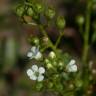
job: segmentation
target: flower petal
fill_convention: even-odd
[[[39,70],[40,75],[41,74],[45,73],[45,68],[44,67],[40,67]]]
[[[36,50],[36,47],[34,45],[31,49],[31,50],[34,54]]]
[[[69,63],[68,65],[72,65],[76,63],[76,62],[73,58]]]
[[[37,79],[39,82],[43,80],[44,78],[44,76],[43,75],[39,75]]]
[[[31,80],[37,80],[37,76],[34,74],[33,73],[30,77]]]
[[[42,56],[43,55],[39,52],[38,51],[35,57],[36,60],[37,58],[37,60],[41,58]]]
[[[27,75],[30,76],[33,74],[33,71],[30,69],[27,70]]]
[[[38,72],[38,66],[36,65],[34,65],[33,64],[32,69],[34,72]]]
[[[75,65],[68,66],[67,68],[68,72],[77,72],[77,65],[73,64]]]
[[[32,52],[28,52],[27,57],[32,57],[33,53],[32,55]]]

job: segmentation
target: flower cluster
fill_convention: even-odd
[[[39,34],[42,34],[40,38],[38,37],[35,38],[33,37],[29,40],[32,46],[32,47],[27,54],[27,57],[31,60],[35,59],[34,60],[33,62],[36,61],[32,66],[31,68],[27,69],[27,72],[26,72],[29,78],[34,81],[38,81],[39,85],[36,88],[41,90],[42,88],[51,89],[55,92],[58,91],[59,94],[60,92],[60,96],[75,96],[74,93],[76,94],[78,94],[74,92],[78,92],[81,93],[78,91],[80,88],[80,91],[85,88],[84,84],[82,83],[81,74],[82,73],[77,70],[81,68],[78,68],[77,63],[75,59],[72,58],[74,57],[70,55],[63,52],[63,49],[59,49],[59,45],[62,38],[64,34],[64,29],[66,25],[65,19],[64,16],[60,16],[56,15],[56,11],[53,9],[49,7],[45,8],[46,7],[41,5],[43,4],[30,2],[30,0],[25,1],[23,6],[22,3],[17,9],[16,11],[18,16],[21,18],[25,16],[25,15],[29,16],[32,20],[28,21],[27,22],[25,18],[23,18],[26,23],[37,27],[41,33]],[[56,41],[57,42],[52,42],[50,38],[47,33],[48,29],[50,24],[54,24],[56,25],[56,29],[59,31],[59,35]],[[76,21],[80,26],[81,27],[86,22],[84,17],[82,16],[84,15],[81,15],[77,17]],[[86,87],[89,81],[86,81],[84,77],[84,83],[85,81],[87,82],[86,85]],[[55,18],[55,23],[51,20]],[[87,52],[85,52],[83,53],[87,56],[85,53]],[[85,59],[86,62],[86,58],[82,58]],[[85,70],[85,72],[89,72],[87,71]],[[44,83],[44,87],[42,87],[43,85]],[[86,39],[87,38],[83,39],[86,40]],[[86,76],[87,78],[89,77],[87,76]],[[44,20],[41,19],[43,18]],[[89,28],[84,28],[87,29]],[[46,73],[45,71],[46,68]],[[73,74],[76,73],[75,75]],[[47,26],[48,28],[46,28]],[[79,30],[81,31],[83,30]],[[80,32],[82,33],[84,32]],[[96,37],[94,34],[95,37],[94,38]],[[47,23],[49,24],[46,24]],[[93,40],[94,42],[94,39]],[[42,66],[44,67],[41,67]]]
[[[27,70],[27,74],[31,80],[33,80],[42,81],[44,78],[43,74],[45,73],[45,68],[43,67],[39,67],[36,65],[32,65],[32,68]]]

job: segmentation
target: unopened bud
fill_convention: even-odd
[[[38,45],[39,43],[39,39],[38,38],[34,38],[33,41],[34,44]]]
[[[24,6],[22,5],[16,8],[18,9],[16,11],[17,15],[21,17],[23,15],[24,11]]]
[[[84,20],[84,16],[80,15],[76,17],[76,22],[81,25],[84,24],[85,18]]]
[[[52,59],[56,58],[56,54],[52,51],[49,53],[49,57]]]
[[[59,29],[63,29],[65,26],[65,21],[64,17],[60,16],[58,18],[57,16],[57,21],[56,22],[57,26]]]
[[[28,8],[27,13],[29,16],[33,16],[34,12],[32,8],[30,8],[32,7]]]
[[[49,69],[53,68],[52,64],[51,63],[47,63],[47,68]]]
[[[42,7],[44,6],[38,3],[35,5],[36,12],[39,13],[43,12],[44,8]]]
[[[48,19],[53,19],[55,15],[55,11],[53,9],[49,8],[46,12],[45,14]]]

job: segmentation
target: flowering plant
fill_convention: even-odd
[[[36,26],[40,31],[42,35],[42,40],[38,37],[32,37],[29,38],[29,42],[32,44],[32,48],[30,50],[27,54],[27,57],[31,60],[36,60],[37,62],[38,63],[31,65],[33,66],[26,71],[26,72],[29,78],[30,79],[36,82],[37,83],[34,83],[33,89],[38,91],[45,90],[56,92],[58,96],[88,96],[92,93],[86,88],[90,87],[91,83],[89,82],[94,81],[90,74],[92,74],[91,73],[88,66],[85,65],[89,62],[87,62],[88,51],[89,45],[88,46],[89,28],[90,11],[92,6],[92,2],[89,0],[88,3],[87,9],[88,13],[86,19],[86,23],[87,27],[85,28],[86,30],[84,40],[84,48],[82,57],[82,61],[80,62],[81,58],[79,61],[77,58],[75,58],[68,53],[63,52],[63,50],[58,48],[59,42],[60,44],[61,39],[64,35],[64,29],[66,24],[65,19],[63,16],[57,16],[55,10],[49,7],[50,8],[48,8],[44,6],[40,3],[36,2],[33,2],[29,0],[26,2],[23,3],[25,4],[21,4],[17,7],[16,12],[19,17],[27,24],[34,26]],[[47,33],[46,28],[48,28],[52,23],[53,18],[55,18],[55,22],[54,24],[57,28],[59,31],[59,35],[57,40],[55,44],[53,43]],[[80,28],[84,22],[84,18],[81,18],[81,16],[79,16],[77,22],[78,23],[80,24]],[[25,21],[27,20],[23,17],[26,15],[33,18],[32,19],[31,21]],[[43,21],[42,19],[43,17]]]

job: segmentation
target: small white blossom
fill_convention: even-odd
[[[49,57],[53,59],[54,57],[55,59],[56,55],[52,50],[49,54]]]
[[[66,67],[66,70],[69,72],[77,72],[77,67],[76,62],[73,58]]]
[[[37,65],[33,65],[32,68],[27,70],[27,74],[31,80],[33,80],[42,81],[44,78],[43,74],[45,73],[45,68],[43,67],[39,67],[39,69]]]
[[[27,57],[31,58],[29,59],[34,59],[39,60],[42,56],[41,52],[40,52],[38,47],[32,46],[34,47],[32,47],[30,52],[28,52]]]

